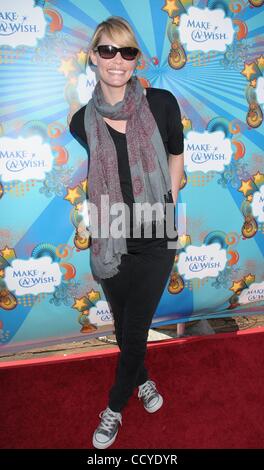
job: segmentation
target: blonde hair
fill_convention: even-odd
[[[138,59],[142,54],[134,33],[130,25],[124,18],[117,16],[111,16],[104,21],[97,25],[92,37],[87,53],[87,62],[90,66],[92,64],[90,57],[91,52],[97,47],[104,32],[114,42],[118,44],[122,47],[134,47],[139,50]]]

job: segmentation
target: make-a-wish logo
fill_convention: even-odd
[[[225,268],[227,261],[226,251],[222,249],[219,243],[213,243],[209,245],[203,245],[199,247],[191,245],[186,248],[186,250],[179,255],[179,260],[177,264],[178,269],[180,274],[184,275],[185,279],[192,279],[197,278],[202,279],[206,277],[215,277]]]
[[[31,179],[40,180],[44,180],[46,176],[45,173],[51,171],[54,158],[50,145],[47,143],[43,143],[41,136],[36,135],[26,138],[20,137],[16,139],[5,137],[0,137],[0,175],[3,182],[6,182],[18,180],[23,182]]]
[[[37,40],[44,37],[47,24],[45,18],[43,10],[41,7],[35,6],[34,0],[0,0],[0,45],[7,45],[13,47],[21,45],[32,46],[37,46]]]
[[[31,294],[36,295],[43,292],[50,293],[54,292],[56,286],[60,285],[62,276],[60,269],[59,264],[55,262],[48,256],[44,256],[36,259],[32,258],[25,260],[17,259],[12,261],[11,266],[5,267],[5,281],[7,286],[10,291],[14,291],[15,295],[20,295]]]
[[[79,75],[77,85],[77,90],[79,101],[81,104],[85,104],[91,99],[93,91],[95,87],[96,83],[96,77],[95,73],[90,66],[87,66],[86,71],[86,72]]]
[[[188,10],[187,14],[182,14],[180,18],[179,33],[181,43],[185,44],[188,51],[199,51],[207,52],[211,50],[216,51],[225,51],[227,45],[230,45],[233,41],[234,33],[235,33],[232,22],[230,18],[224,18],[225,14],[222,9],[209,10],[208,8],[202,9],[191,6]]]
[[[201,171],[205,173],[212,171],[222,172],[225,165],[229,165],[232,157],[232,153],[233,153],[230,139],[226,138],[223,131],[207,132],[200,133],[193,131],[189,131],[184,143],[185,162],[187,166],[187,171],[190,172]]]
[[[264,281],[260,283],[252,283],[248,289],[244,289],[241,293],[238,302],[241,304],[245,304],[257,302],[263,302],[264,300]]]
[[[113,320],[112,314],[108,304],[106,301],[98,301],[95,307],[90,308],[89,319],[90,323],[97,325],[95,326],[100,326],[108,324],[112,324]]]
[[[261,223],[263,223],[264,221],[264,186],[263,184],[260,188],[260,190],[254,193],[253,196],[251,206],[252,204],[252,212],[254,216],[255,217],[259,219],[257,220]]]

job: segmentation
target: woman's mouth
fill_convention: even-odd
[[[110,69],[109,71],[108,69],[108,73],[112,74],[121,75],[125,74],[125,71],[121,70],[114,70]]]

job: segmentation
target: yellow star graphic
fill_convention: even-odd
[[[254,282],[255,278],[255,275],[249,274],[246,276],[244,276],[244,280],[247,286],[251,286],[249,285],[253,283],[251,282]]]
[[[191,244],[191,238],[190,236],[186,234],[183,234],[179,236],[179,242],[182,247],[186,247]]]
[[[0,252],[5,259],[8,260],[13,259],[17,256],[16,255],[15,251],[7,246],[2,250],[0,250]]]
[[[192,127],[192,125],[191,120],[187,119],[189,118],[183,117],[182,122],[184,129],[191,129]]]
[[[253,62],[249,64],[245,64],[245,67],[243,71],[242,72],[243,76],[244,74],[249,81],[252,74],[253,76],[256,72],[256,70],[255,68],[256,64]]]
[[[79,311],[81,311],[88,307],[89,302],[87,298],[88,297],[83,296],[83,297],[75,299],[75,302],[73,306],[71,306]]]
[[[264,56],[261,55],[257,60],[258,67],[262,70],[264,67]]]
[[[80,185],[81,187],[84,192],[85,193],[86,193],[88,185],[87,179],[86,179],[82,181],[81,180]]]
[[[74,205],[74,204],[77,200],[81,198],[80,190],[77,185],[77,187],[73,188],[74,189],[69,188],[67,194],[64,198],[64,199],[69,201],[70,203]]]
[[[58,70],[62,72],[66,76],[68,76],[70,72],[75,70],[75,69],[72,63],[72,59],[66,60],[61,59],[61,65]]]
[[[176,24],[174,25],[178,26],[180,22],[180,16],[177,16],[173,17],[173,19],[172,24]]]
[[[254,182],[256,185],[256,186],[260,187],[264,182],[264,174],[263,174],[258,171],[253,177]]]
[[[243,280],[239,280],[241,281],[234,281],[231,288],[228,290],[231,290],[235,292],[236,292],[243,289],[245,286],[245,284]]]
[[[79,64],[84,65],[86,61],[87,56],[87,52],[86,54],[82,49],[78,54],[77,52],[78,62]]]
[[[246,196],[248,192],[253,190],[252,183],[252,182],[250,179],[246,181],[242,181],[241,188],[240,186],[239,191],[243,193],[244,195],[245,196]]]
[[[91,289],[87,295],[88,299],[93,303],[95,303],[99,300],[101,296],[100,297],[100,292],[98,291],[94,291],[96,290]]]
[[[163,6],[162,9],[163,10],[167,12],[170,17],[174,16],[173,15],[173,12],[175,12],[179,10],[179,7],[175,4],[175,0],[164,0],[166,1],[166,5]]]
[[[80,202],[81,203],[77,203],[75,206],[78,211],[80,211],[82,208],[82,203]]]

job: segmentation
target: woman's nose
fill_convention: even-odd
[[[119,50],[113,60],[116,62],[122,62],[122,57],[120,52]]]

